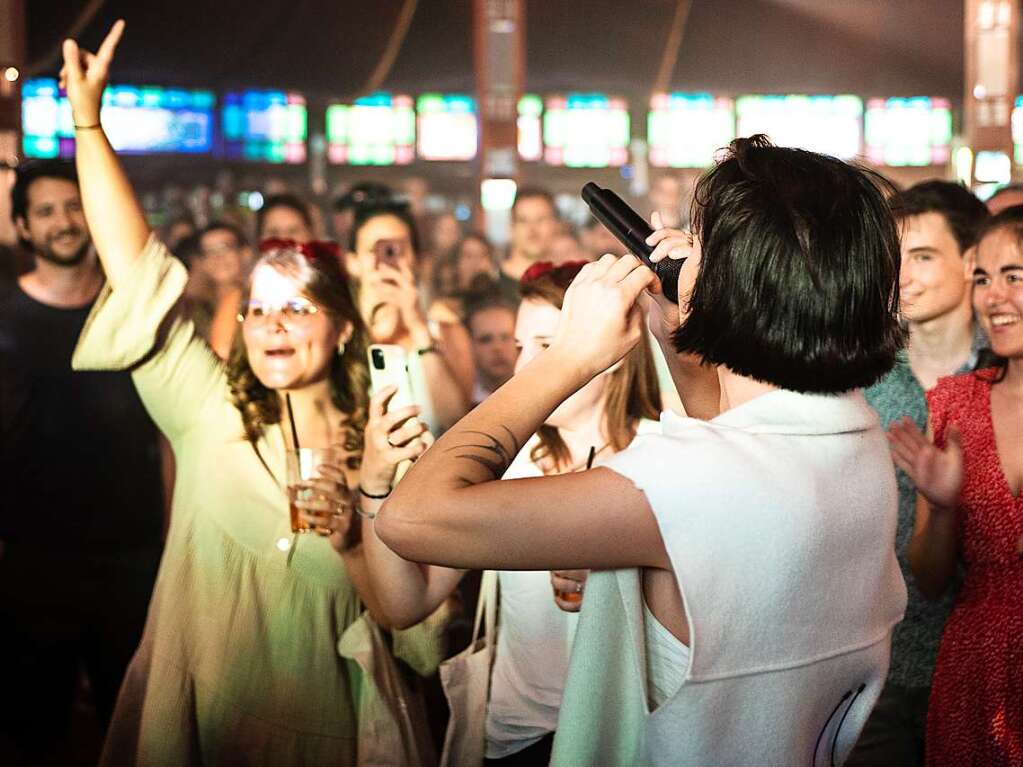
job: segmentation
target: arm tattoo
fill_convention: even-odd
[[[457,453],[455,457],[472,461],[484,467],[490,474],[493,480],[497,480],[501,478],[519,451],[520,447],[513,433],[506,427],[502,425],[511,442],[513,448],[510,452],[502,442],[492,435],[478,431],[466,431],[465,434],[477,435],[483,439],[467,444],[457,445],[449,448],[444,452],[464,451],[470,448],[475,448],[485,452],[481,455],[466,452]],[[474,484],[460,477],[466,484]]]

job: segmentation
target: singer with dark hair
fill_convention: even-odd
[[[696,189],[694,237],[666,228],[651,234],[652,260],[683,258],[676,305],[664,300],[654,274],[636,258],[607,256],[583,269],[566,294],[560,326],[547,348],[429,449],[383,506],[375,523],[380,538],[406,559],[453,566],[513,569],[592,568],[555,739],[554,765],[717,764],[831,764],[847,756],[885,681],[892,628],[902,617],[906,593],[893,548],[897,494],[884,434],[858,388],[873,382],[892,366],[901,338],[897,320],[899,246],[896,227],[874,176],[830,157],[771,146],[763,136],[739,140]],[[600,468],[573,474],[498,482],[522,444],[566,398],[623,357],[643,336],[643,301],[654,336],[678,349],[670,364],[682,397],[711,420],[661,414],[661,434],[641,435]]]

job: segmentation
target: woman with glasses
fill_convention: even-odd
[[[241,340],[225,367],[178,309],[188,275],[149,229],[136,197],[100,125],[100,104],[109,66],[124,23],[118,21],[95,56],[66,41],[64,78],[74,118],[84,208],[109,282],[82,332],[73,362],[80,369],[130,368],[140,396],[177,455],[177,480],[172,520],[143,637],[123,684],[103,753],[106,764],[355,764],[360,757],[358,710],[368,685],[353,662],[340,656],[339,641],[374,599],[351,528],[352,510],[346,485],[391,483],[397,463],[420,455],[422,443],[382,450],[362,449],[370,402],[367,394],[366,333],[335,252],[291,242],[275,242],[256,262],[242,299]],[[337,481],[322,481],[313,500],[294,502],[313,534],[293,535],[286,492],[286,449],[337,446]]]

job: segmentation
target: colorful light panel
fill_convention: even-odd
[[[123,154],[144,154],[167,153],[200,154],[212,151],[215,98],[213,92],[144,86],[112,85],[104,92],[101,113],[102,125],[114,149]],[[22,91],[23,148],[26,156],[39,158],[70,157],[74,156],[74,132],[69,101],[59,90],[56,80],[48,78],[27,80]]]
[[[225,93],[222,113],[223,153],[229,159],[276,163],[300,164],[306,160],[307,112],[305,98],[297,93],[271,90],[249,90],[242,92]]]
[[[330,162],[337,164],[388,166],[409,164],[413,161],[415,140],[415,114],[412,97],[379,92],[355,100],[354,104],[333,104],[328,106],[326,113],[327,156]]]
[[[735,139],[735,108],[732,99],[714,97],[709,94],[670,93],[653,95],[647,124],[650,164],[660,167],[707,167],[713,164],[715,153]]]
[[[776,145],[801,148],[834,156],[843,159],[854,159],[861,151],[863,104],[859,97],[850,95],[757,95],[739,97],[736,102],[737,135],[744,137],[760,133],[767,134]]]
[[[865,151],[867,159],[878,165],[899,166],[923,166],[944,164],[949,160],[953,133],[951,108],[949,100],[923,97],[871,99],[866,104],[865,121]]]
[[[589,94],[573,93],[566,96],[547,99],[543,120],[544,159],[548,164],[572,167],[615,167],[625,165],[628,159],[628,148],[631,136],[628,106],[625,100],[596,93]]]
[[[518,153],[522,160],[533,162],[543,160],[542,122],[543,102],[539,95],[527,94],[521,97],[518,103],[517,132]]]
[[[419,96],[417,100],[417,153],[422,160],[451,161],[470,161],[476,156],[478,143],[478,127],[474,98],[465,95],[430,93]]]

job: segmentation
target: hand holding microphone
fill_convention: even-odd
[[[672,247],[661,247],[659,251],[655,246],[671,234],[677,233],[682,234],[679,230],[661,229],[656,233],[647,222],[612,191],[604,189],[591,181],[583,187],[581,195],[595,217],[634,255],[657,274],[663,295],[674,303],[678,300],[678,279],[685,257],[679,249]],[[660,223],[659,215],[656,223]]]

